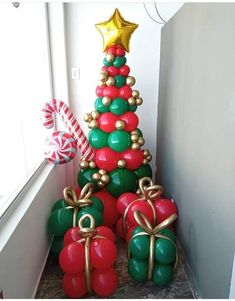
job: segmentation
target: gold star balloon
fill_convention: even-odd
[[[98,24],[96,24],[96,28],[98,29],[101,34],[103,38],[103,51],[106,51],[108,47],[112,45],[113,44],[118,44],[123,47],[125,51],[129,52],[129,43],[131,36],[134,31],[138,26],[137,24],[126,21],[121,15],[118,9],[115,9],[115,10],[113,14],[109,20]]]

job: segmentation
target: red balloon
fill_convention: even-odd
[[[111,171],[117,167],[118,160],[120,159],[120,153],[118,152],[113,151],[112,149],[108,147],[105,147],[100,149],[96,152],[95,161],[95,162],[98,167],[98,168],[103,169],[107,171]]]
[[[123,230],[122,223],[122,217],[120,217],[117,222],[115,226],[115,231],[116,233],[120,238],[125,239],[125,234]]]
[[[161,198],[161,199],[154,201],[153,203],[156,209],[157,219],[157,224],[161,223],[163,221],[171,215],[173,214],[177,214],[177,208],[174,202],[173,202],[169,199],[165,199]]]
[[[91,274],[91,278],[92,288],[95,293],[100,296],[105,297],[112,295],[115,291],[118,285],[118,275],[116,271],[114,269],[110,268],[111,269],[104,270],[100,270],[94,269]]]
[[[62,286],[65,293],[68,297],[73,298],[80,298],[87,294],[86,281],[84,272],[74,275],[68,274],[64,274],[62,282]]]
[[[134,170],[138,168],[142,165],[144,157],[143,152],[140,150],[135,150],[129,149],[121,153],[121,159],[125,160],[126,164],[126,168],[129,169]]]
[[[126,236],[126,241],[128,245],[130,239],[131,239],[133,231],[135,230],[135,227],[132,227],[128,229]]]
[[[119,46],[116,50],[116,56],[124,56],[125,55],[125,51],[121,48]]]
[[[59,259],[59,263],[62,269],[65,273],[74,274],[81,272],[85,267],[85,256],[84,245],[80,243],[76,242],[73,242],[63,248],[60,254]]]
[[[110,97],[112,99],[116,98],[117,96],[118,98],[119,92],[119,91],[117,87],[113,86],[104,86],[103,89],[103,96]]]
[[[111,46],[107,51],[107,53],[114,55],[116,55],[116,47]]]
[[[129,111],[124,114],[120,116],[121,120],[125,121],[126,124],[125,129],[125,130],[130,132],[135,130],[137,128],[139,121],[138,116],[134,113]]]
[[[95,196],[101,200],[104,206],[103,217],[103,224],[106,226],[110,227],[114,225],[118,219],[119,218],[119,214],[116,207],[116,198],[115,198],[111,195],[104,189],[94,194],[94,196]]]
[[[154,217],[153,211],[151,207],[146,201],[142,200],[138,200],[134,202],[130,206],[127,213],[127,218],[130,223],[134,226],[138,226],[138,225],[134,218],[134,212],[137,210],[143,213],[145,216],[152,224]]]
[[[73,242],[80,240],[81,238],[78,234],[79,227],[75,227],[68,229],[65,234],[63,240],[63,245],[64,247],[68,245]]]
[[[128,76],[129,72],[130,74],[130,70],[129,66],[125,65],[124,65],[120,67],[119,70],[119,74],[122,76]]]
[[[119,97],[127,100],[132,96],[132,89],[127,85],[125,85],[119,89]]]
[[[107,72],[108,67],[107,66],[103,66],[102,69],[102,71]]]
[[[100,129],[106,132],[110,133],[116,130],[115,124],[118,119],[116,115],[110,112],[105,112],[107,113],[100,114],[98,121],[98,122]]]
[[[96,94],[98,97],[102,97],[103,95],[103,87],[99,86],[97,86],[96,90]]]
[[[107,68],[107,72],[108,72],[110,76],[114,77],[119,74],[119,69],[114,66],[111,66]]]
[[[79,186],[75,187],[74,189],[77,196],[77,198],[80,194],[81,190]]]
[[[120,214],[123,215],[128,205],[133,201],[139,198],[138,197],[136,194],[129,192],[125,193],[124,193],[118,197],[117,202],[117,209]]]
[[[109,228],[105,226],[99,226],[96,228],[96,232],[98,236],[99,235],[103,236],[107,238],[113,242],[115,242],[115,236],[112,230]]]
[[[97,238],[93,240],[92,239],[90,246],[90,255],[91,265],[95,268],[104,270],[112,266],[114,263],[117,257],[117,249],[113,241],[106,239],[101,238]]]

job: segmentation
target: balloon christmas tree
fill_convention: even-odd
[[[99,81],[96,91],[97,98],[94,105],[95,110],[85,115],[84,118],[90,129],[88,140],[94,151],[94,160],[88,160],[84,157],[81,158],[78,180],[79,186],[82,187],[88,182],[92,182],[95,186],[96,191],[106,187],[107,192],[116,198],[125,192],[133,192],[137,189],[138,183],[138,179],[147,176],[152,177],[152,171],[149,162],[151,159],[150,151],[141,149],[145,142],[142,132],[138,127],[139,119],[135,112],[143,100],[137,90],[132,89],[135,83],[135,78],[129,75],[130,71],[125,55],[129,50],[129,43],[131,35],[138,25],[124,20],[117,8],[114,13],[108,21],[96,25],[103,38],[105,56],[99,77]]]

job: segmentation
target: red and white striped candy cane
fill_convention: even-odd
[[[53,116],[53,112],[55,112],[61,116],[63,121],[64,121],[71,134],[75,140],[81,152],[84,157],[84,159],[88,161],[93,159],[94,157],[94,152],[86,137],[81,128],[70,109],[64,102],[59,100],[54,99],[51,101],[46,103],[43,109],[42,110],[43,114],[42,116],[43,126],[49,129],[53,127],[54,123]]]

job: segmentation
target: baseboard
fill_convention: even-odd
[[[52,245],[53,237],[52,238],[49,245],[48,250],[47,250],[45,258],[43,262],[41,270],[38,276],[37,283],[36,281],[35,287],[33,292],[32,297],[31,299],[35,299],[36,294],[40,283],[41,278],[45,268],[47,261],[50,251],[51,245]]]

